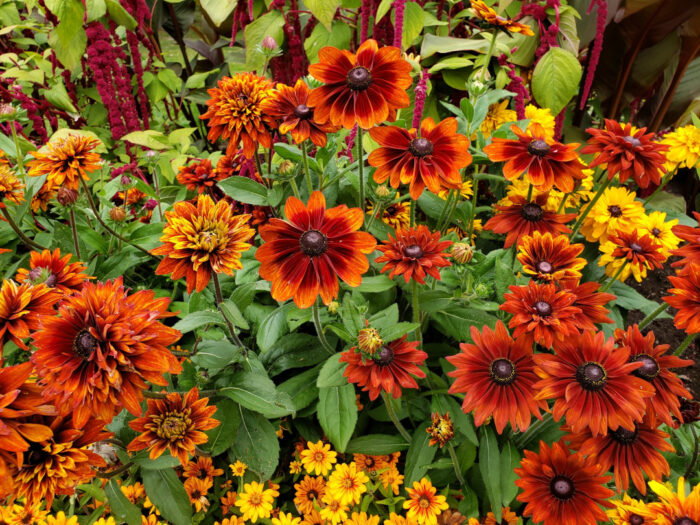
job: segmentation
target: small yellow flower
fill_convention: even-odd
[[[538,108],[535,106],[530,104],[525,107],[525,118],[530,120],[528,126],[528,130],[534,124],[539,124],[544,129],[546,138],[553,140],[555,128],[555,119],[548,108]]]
[[[670,257],[670,251],[676,249],[680,243],[680,239],[673,233],[672,228],[679,223],[677,219],[666,222],[666,213],[658,211],[653,211],[652,213],[643,217],[639,226],[639,232],[640,236],[644,234],[650,235],[655,241],[661,245],[661,252],[666,257]]]
[[[420,525],[436,525],[438,516],[445,510],[449,508],[445,496],[437,495],[437,491],[429,480],[423,478],[419,481],[414,482],[413,488],[408,488],[407,492],[409,499],[404,502],[403,508],[408,510],[407,516],[415,518]]]
[[[214,522],[214,525],[245,525],[245,520],[237,516],[233,515],[233,516],[226,518],[224,518],[221,522],[217,521]]]
[[[700,129],[691,124],[679,128],[665,135],[659,143],[670,146],[665,155],[668,161],[665,166],[670,171],[678,167],[686,167],[691,168],[695,167],[700,159]]]
[[[352,513],[351,518],[345,521],[344,525],[379,525],[379,516],[375,515],[368,515],[363,511],[359,513],[355,512]]]
[[[110,516],[106,518],[101,518],[96,521],[95,521],[93,525],[116,525],[116,522],[113,517]]]
[[[355,461],[348,464],[338,464],[330,476],[327,485],[327,491],[336,499],[340,500],[342,504],[359,503],[362,494],[366,492],[367,488],[365,484],[369,481],[368,477],[362,470],[358,469]]]
[[[387,205],[382,210],[381,217],[376,217],[382,221],[382,222],[395,229],[400,228],[407,228],[410,224],[410,202],[403,201]],[[374,204],[370,203],[367,208],[367,213],[371,218],[376,212]]]
[[[526,198],[529,192],[530,184],[523,178],[512,181],[506,188],[506,196],[496,203],[503,206],[509,206],[513,204],[512,198],[516,196]],[[556,212],[564,195],[561,192],[554,190],[548,192],[539,190],[533,187],[531,198],[532,201],[537,197],[543,194],[548,194],[547,200],[542,207],[547,211]]]
[[[503,125],[510,122],[515,122],[517,119],[517,115],[515,111],[507,109],[510,102],[509,98],[498,103],[492,104],[489,108],[486,116],[480,127],[480,130],[485,137],[489,137],[491,133]],[[472,140],[476,139],[476,135],[472,135]]]
[[[619,231],[630,231],[638,228],[644,218],[644,208],[641,202],[635,199],[636,194],[623,187],[608,187],[586,216],[581,227],[581,232],[589,242],[596,242],[605,243],[610,235],[614,235]],[[581,211],[585,210],[589,206],[584,206]]]
[[[389,467],[381,472],[379,476],[384,489],[392,488],[391,489],[394,495],[399,495],[400,487],[403,483],[404,477],[398,470],[395,465],[390,465]]]
[[[642,517],[649,512],[646,504],[642,501],[631,498],[628,494],[624,494],[622,500],[611,500],[611,502],[615,507],[614,509],[608,510],[606,512],[611,521],[616,525],[628,525],[631,523],[630,518],[634,515]]]
[[[273,517],[271,520],[274,525],[300,525],[301,519],[300,517],[296,517],[289,513],[280,512],[279,518]]]
[[[301,473],[302,469],[302,465],[300,461],[294,461],[290,462],[289,467],[290,474],[296,474]]]
[[[239,494],[235,504],[241,510],[243,521],[250,521],[254,523],[261,518],[269,518],[272,510],[274,498],[272,490],[266,489],[264,484],[253,481],[245,484],[243,492]]]
[[[333,314],[337,313],[337,311],[340,305],[337,301],[331,301],[327,306],[329,313]]]
[[[324,445],[322,441],[319,441],[315,444],[307,441],[307,448],[301,452],[301,461],[307,472],[325,476],[336,462],[337,453],[331,450],[329,443]]]
[[[383,525],[418,525],[416,519],[413,517],[405,517],[397,514],[391,511],[389,519],[384,520]]]
[[[327,494],[323,499],[324,506],[321,508],[320,513],[321,518],[335,525],[347,519],[347,512],[348,508],[346,504],[344,504],[338,499],[329,494]]]
[[[69,519],[62,510],[54,516],[50,515],[46,517],[46,525],[78,525],[78,516],[71,516]]]
[[[278,438],[278,439],[282,439],[284,436],[285,427],[281,424],[280,423],[279,427],[275,433]]]
[[[461,184],[459,189],[459,193],[463,200],[468,200],[473,194],[473,185],[471,180],[464,180]],[[450,190],[445,188],[439,189],[438,195],[441,199],[445,200],[449,194]]]
[[[238,477],[242,477],[245,473],[247,469],[247,465],[239,460],[237,460],[234,464],[230,464],[229,466],[234,476]]]
[[[12,506],[12,513],[13,515],[10,519],[9,523],[13,525],[44,525],[46,522],[47,511],[41,509],[40,505],[31,505],[25,504],[24,506],[16,505]],[[115,525],[114,520],[108,525]]]
[[[357,338],[357,347],[363,352],[373,355],[384,343],[378,331],[372,327],[365,327],[367,328],[360,329]]]

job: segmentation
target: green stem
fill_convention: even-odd
[[[686,338],[681,344],[674,352],[673,356],[680,356],[683,352],[694,340],[698,335],[700,335],[699,333],[692,333],[694,334],[689,334]]]
[[[461,486],[465,486],[465,481],[461,472],[459,462],[456,453],[452,444],[448,442],[447,444],[450,457],[452,461],[455,473],[458,480]]]
[[[375,206],[375,210],[366,226],[366,230],[369,231],[374,221],[377,217],[381,216],[384,210],[384,203],[381,202],[377,202]]]
[[[44,250],[47,249],[34,241],[28,238],[21,230],[9,214],[6,208],[2,207],[0,211],[7,221],[10,226],[13,230],[27,247],[31,249],[38,250]]]
[[[527,201],[530,202],[532,197],[533,191],[533,186],[530,182],[528,189],[527,197]]]
[[[97,473],[97,477],[104,479],[108,479],[116,476],[128,470],[132,465],[133,467],[133,462],[129,462],[124,464],[119,467],[108,472],[103,472],[105,473],[99,472]]]
[[[677,166],[673,171],[666,174],[663,178],[660,184],[654,192],[643,201],[643,205],[648,204],[659,192],[663,190],[666,185],[668,184],[675,174],[677,170]]]
[[[362,128],[358,126],[357,136],[356,140],[357,144],[358,172],[359,176],[359,194],[358,207],[363,211],[363,222],[364,220],[365,201],[364,188],[364,171],[363,148],[362,142],[363,136],[363,132]]]
[[[310,196],[313,191],[312,181],[311,179],[308,161],[306,141],[301,143],[302,149],[302,155],[303,163],[307,185]]]
[[[325,334],[321,323],[318,304],[318,299],[312,306],[312,315],[313,321],[318,338],[321,343],[323,347],[330,355],[334,355],[335,351],[330,345],[325,336]]]
[[[441,234],[444,234],[446,230],[451,222],[453,214],[457,207],[459,203],[459,194],[456,194],[451,203],[450,202],[450,207],[446,216],[445,221],[440,230]]]
[[[78,260],[82,259],[79,246],[77,230],[76,226],[76,222],[73,207],[69,207],[69,213],[70,223],[73,237],[75,253]]]
[[[159,213],[161,223],[164,219],[164,217],[161,205],[161,200],[159,188],[158,171],[156,166],[154,166],[153,173],[153,177],[154,189],[156,194],[157,206]],[[127,195],[126,190],[125,191],[125,195]]]
[[[492,37],[487,54],[485,62],[482,68],[480,81],[481,81],[482,85],[485,79],[485,74],[488,69],[489,64],[492,57],[495,46],[496,40],[496,36],[495,33]]]
[[[246,353],[247,349],[237,334],[233,324],[226,314],[221,305],[222,305],[224,301],[217,272],[212,272],[212,280],[214,284],[217,307],[223,316],[229,330],[232,341]]]
[[[385,403],[386,409],[389,416],[398,431],[405,440],[410,443],[411,441],[411,436],[409,433],[401,423],[391,405],[391,402],[387,393],[383,391],[382,393],[382,397]]]
[[[478,196],[478,181],[476,177],[474,177],[473,189],[472,202],[472,206],[469,223],[468,235],[467,237],[470,244],[471,242],[473,231],[474,221],[476,213],[477,200]]]
[[[565,193],[563,197],[561,202],[557,210],[557,214],[558,214],[562,213],[565,209],[565,205],[567,200],[569,196],[573,194],[575,192],[570,192],[572,193]]]
[[[584,220],[594,206],[600,198],[607,187],[608,187],[612,180],[611,178],[607,178],[599,188],[593,198],[585,209],[579,217],[574,226],[571,234],[569,239],[573,240],[575,236],[578,232]]]
[[[289,179],[290,184],[295,197],[300,200],[300,194],[299,189],[295,180],[293,176],[292,178]]]
[[[417,201],[411,199],[410,206],[410,222],[409,226],[412,228],[415,226],[416,216]]]
[[[256,150],[254,156],[255,163],[257,172],[262,179],[263,174],[262,165],[259,157],[259,153],[257,147],[256,146]]]
[[[10,126],[13,139],[17,153],[17,162],[21,175],[25,175],[23,160],[23,155],[20,147],[19,142],[18,136],[13,122],[11,121]]]
[[[443,222],[454,195],[457,190],[451,189],[448,194],[446,198],[444,203],[443,208],[436,224],[438,230],[442,229]]]
[[[416,323],[420,324],[420,311],[418,289],[418,284],[415,278],[412,282],[412,303],[413,323]],[[415,332],[416,338],[420,337],[421,330],[419,325]]]
[[[612,277],[600,290],[601,293],[607,291],[612,285],[620,276],[626,267],[629,261],[625,261],[615,273]]]
[[[639,323],[638,327],[640,330],[644,328],[652,322],[656,317],[667,309],[669,305],[663,301],[655,310],[648,315]]]

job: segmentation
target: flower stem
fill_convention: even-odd
[[[413,323],[417,323],[420,324],[420,311],[418,289],[418,284],[415,278],[412,282],[412,303]],[[420,325],[415,331],[415,335],[417,339],[420,339],[421,334],[421,330]]]
[[[325,336],[321,322],[318,304],[317,300],[312,306],[312,315],[313,321],[318,338],[321,343],[323,347],[330,355],[334,355],[335,351],[330,345]]]
[[[472,207],[470,215],[468,234],[467,238],[471,244],[472,237],[475,217],[476,216],[477,198],[479,180],[474,176],[473,190],[472,201]]]
[[[681,344],[674,352],[673,356],[680,356],[683,352],[694,340],[698,335],[700,335],[699,333],[692,333],[694,334],[689,334],[686,338]]]
[[[364,190],[364,175],[363,144],[363,132],[362,128],[358,126],[357,129],[357,155],[358,163],[359,185],[359,195],[358,206],[363,212],[363,222],[364,220],[365,199]]]
[[[492,57],[495,46],[496,40],[496,36],[495,33],[492,37],[487,54],[486,59],[482,68],[480,81],[483,83],[485,79],[485,75]]]
[[[527,202],[530,202],[532,197],[534,185],[530,183],[528,189],[527,198]]]
[[[638,326],[640,330],[644,328],[652,322],[656,317],[667,309],[669,305],[663,301],[658,307],[641,321]]]
[[[566,193],[562,198],[562,200],[557,210],[557,214],[561,213],[565,210],[565,206],[569,196],[573,194],[575,192],[570,192],[572,193]]]
[[[443,225],[444,220],[448,209],[451,204],[454,195],[457,190],[451,189],[448,194],[446,198],[444,203],[443,208],[436,224],[437,230],[441,230]]]
[[[607,291],[612,285],[620,276],[626,267],[629,261],[625,261],[615,273],[610,280],[606,282],[606,283],[600,290],[601,293]]]
[[[411,436],[409,433],[401,423],[396,414],[392,406],[391,407],[391,402],[387,393],[383,391],[382,396],[389,416],[395,426],[401,435],[407,442],[411,442]]]
[[[23,155],[20,147],[19,142],[18,136],[14,124],[14,122],[10,122],[10,126],[13,139],[17,153],[17,163],[21,174],[25,176],[25,171],[23,161]]]
[[[410,207],[410,221],[409,225],[411,228],[415,226],[416,219],[416,215],[417,201],[412,199],[411,198]]]
[[[224,301],[217,272],[212,272],[212,280],[214,284],[217,307],[223,316],[229,330],[231,337],[235,344],[241,348],[245,354],[247,349],[240,339],[236,332],[233,324],[226,314],[222,306]]]
[[[47,249],[34,241],[28,238],[21,230],[11,217],[5,207],[1,207],[0,211],[7,221],[13,230],[27,247],[31,249],[42,250]]]
[[[164,219],[163,212],[161,206],[161,201],[159,188],[158,171],[155,165],[154,167],[153,172],[153,180],[155,192],[156,193],[157,205],[161,223]]]
[[[70,206],[69,211],[70,223],[73,237],[75,252],[77,259],[80,260],[82,259],[79,246],[77,230],[76,226],[76,222],[73,208]]]
[[[308,161],[306,141],[301,144],[303,163],[307,185],[310,196],[313,191],[312,181],[311,179]]]
[[[292,178],[289,179],[291,187],[295,197],[300,200],[300,196],[299,189],[295,180],[293,176]]]
[[[461,486],[465,486],[465,481],[461,472],[459,462],[454,448],[452,443],[448,442],[447,444],[450,457],[452,461],[455,473],[458,480]]]
[[[600,198],[607,187],[608,187],[612,180],[611,178],[607,178],[599,188],[593,198],[585,209],[581,214],[574,225],[570,238],[572,241],[578,232],[584,220],[594,206]]]

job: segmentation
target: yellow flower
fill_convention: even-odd
[[[320,511],[320,517],[325,520],[335,525],[338,523],[347,519],[347,513],[348,507],[339,500],[328,494],[322,500],[324,504]]]
[[[384,223],[395,229],[402,228],[407,228],[410,224],[410,202],[403,201],[401,202],[393,203],[385,207],[382,211],[381,217],[377,217]],[[371,216],[376,212],[373,204],[372,203],[368,205],[366,213]]]
[[[315,477],[305,476],[303,480],[294,485],[295,493],[294,503],[299,511],[304,514],[308,514],[314,510],[316,504],[325,496],[326,486],[325,480],[321,477]]]
[[[35,159],[27,163],[28,171],[28,176],[38,176],[47,175],[47,180],[52,186],[57,187],[64,185],[68,188],[75,190],[79,188],[80,180],[89,181],[89,174],[99,169],[102,164],[100,155],[92,151],[101,144],[98,140],[89,137],[70,134],[64,138],[47,144],[43,153],[38,151],[31,152]]]
[[[439,445],[441,448],[451,440],[454,438],[454,430],[453,423],[448,412],[446,412],[444,416],[437,412],[431,414],[432,424],[426,430],[431,437],[429,442],[429,446]]]
[[[24,201],[24,185],[10,170],[6,165],[0,163],[0,208],[5,208],[5,203],[9,201],[18,204]]]
[[[301,473],[302,469],[302,465],[300,461],[294,461],[290,462],[289,467],[290,474],[296,474]]]
[[[395,496],[399,494],[400,487],[403,483],[404,477],[398,470],[395,465],[390,465],[389,467],[381,472],[379,476],[381,482],[385,490],[386,489],[390,488]]]
[[[330,476],[327,485],[327,491],[335,498],[341,501],[342,504],[359,503],[362,494],[368,490],[365,484],[369,481],[368,477],[362,470],[358,470],[357,465],[354,461],[349,464],[338,464]]]
[[[229,466],[234,476],[238,477],[242,477],[245,473],[247,469],[247,465],[239,460],[237,460],[234,464],[230,464]]]
[[[408,510],[407,516],[415,518],[420,525],[436,525],[438,516],[445,510],[449,508],[445,496],[437,495],[437,491],[429,480],[423,478],[419,481],[414,482],[413,488],[408,488],[407,492],[409,499],[404,502],[403,508]]]
[[[325,519],[322,518],[318,510],[314,509],[308,513],[304,513],[304,518],[300,525],[325,525],[326,523]]]
[[[245,484],[243,492],[239,494],[235,504],[241,510],[243,521],[250,521],[254,523],[260,518],[269,518],[273,507],[274,496],[272,490],[266,489],[264,484],[253,481]]]
[[[583,169],[582,171],[586,177],[578,182],[574,192],[568,195],[565,205],[566,209],[575,208],[579,208],[584,203],[589,201],[593,198],[594,194],[592,190],[594,181],[593,178],[594,170],[588,169]],[[564,194],[555,191],[555,197],[559,199],[559,203]],[[562,210],[563,213],[566,210]]]
[[[471,180],[464,180],[461,184],[459,191],[460,196],[467,201],[473,194],[473,185]],[[446,200],[450,190],[445,188],[441,188],[438,193],[439,198]]]
[[[669,171],[678,167],[684,167],[693,168],[697,164],[700,157],[700,129],[691,124],[666,134],[659,143],[670,146],[665,155],[668,161],[665,166]]]
[[[345,521],[344,525],[379,525],[379,516],[375,515],[368,515],[363,511],[359,513],[353,511],[351,518]]]
[[[136,482],[130,485],[121,485],[120,488],[122,492],[131,503],[138,505],[141,499],[145,497],[145,488],[142,483]]]
[[[383,525],[417,525],[417,520],[413,517],[405,517],[397,514],[391,511],[389,519],[384,520]]]
[[[525,118],[531,120],[528,125],[528,129],[534,124],[539,124],[544,129],[546,138],[553,140],[555,128],[555,119],[548,108],[538,108],[535,106],[530,104],[525,107]]]
[[[331,450],[329,443],[324,445],[322,441],[319,441],[315,444],[307,441],[307,448],[301,452],[301,461],[308,473],[314,473],[317,475],[325,475],[329,472],[336,460],[337,453]]]
[[[685,477],[678,478],[678,488],[677,493],[673,493],[673,488],[656,481],[650,481],[649,486],[657,495],[661,501],[657,503],[652,503],[648,506],[652,508],[656,516],[655,523],[663,525],[672,524],[683,525],[693,523],[700,523],[700,484],[696,485],[686,497]]]
[[[245,521],[241,518],[235,515],[228,518],[224,518],[221,522],[217,521],[214,522],[214,525],[245,525]]]
[[[54,516],[50,515],[46,518],[47,525],[78,525],[78,520],[77,516],[71,516],[69,519],[62,510]]]
[[[12,511],[12,515],[9,522],[12,525],[46,525],[46,521],[47,511],[41,510],[39,505],[33,505],[33,506],[25,504],[24,506],[14,505]],[[115,525],[113,520],[110,525]]]
[[[652,213],[643,217],[638,227],[640,236],[644,234],[648,234],[661,245],[661,253],[666,257],[670,257],[670,250],[676,249],[680,243],[680,239],[672,232],[672,228],[678,224],[678,220],[672,220],[665,223],[666,213],[658,211],[653,211]]]
[[[142,515],[141,517],[142,519],[142,525],[166,525],[161,521],[159,521],[156,515],[152,514],[147,517]]]
[[[627,494],[624,495],[622,500],[612,500],[611,503],[616,506],[614,509],[608,510],[606,512],[611,521],[616,525],[629,525],[632,519],[635,515],[639,518],[643,518],[649,511],[644,502],[632,498]]]
[[[527,198],[530,184],[523,178],[512,181],[506,188],[506,196],[496,203],[502,206],[509,206],[513,204],[511,198],[517,196]],[[548,194],[547,200],[543,206],[544,210],[555,212],[557,211],[563,195],[562,193],[554,190],[548,192],[538,190],[533,187],[531,201],[543,194]]]
[[[493,131],[497,129],[505,123],[514,122],[517,120],[517,115],[515,111],[507,109],[510,101],[508,98],[498,103],[492,104],[489,108],[486,116],[480,127],[480,130],[485,137],[489,137]],[[472,140],[476,139],[476,134],[473,134]]]
[[[623,187],[608,187],[583,221],[581,232],[589,242],[596,242],[605,243],[610,235],[614,235],[619,231],[629,231],[638,228],[644,217],[644,208],[641,202],[635,200],[635,193],[629,191]]]
[[[296,517],[289,513],[280,512],[279,518],[271,518],[273,525],[300,525],[301,519],[300,517]]]
[[[106,518],[101,518],[95,522],[94,523],[93,525],[116,525],[116,523],[113,517],[110,516],[105,519]]]

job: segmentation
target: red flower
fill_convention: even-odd
[[[95,278],[84,274],[87,266],[82,262],[69,263],[73,254],[67,254],[61,257],[60,249],[56,248],[53,252],[46,250],[39,252],[34,251],[30,253],[30,269],[21,268],[17,271],[16,280],[20,283],[28,281],[34,284],[43,283],[50,288],[54,288],[64,293],[70,293],[80,290],[86,280]]]
[[[11,341],[23,350],[29,350],[23,340],[29,337],[31,332],[39,328],[41,318],[55,316],[54,305],[60,298],[60,293],[42,284],[32,285],[31,283],[17,284],[11,280],[4,280],[0,289],[0,358],[5,341]]]
[[[319,62],[309,66],[309,72],[314,78],[326,84],[311,91],[307,104],[315,108],[314,117],[317,122],[327,122],[350,129],[356,124],[362,128],[368,129],[387,120],[394,121],[396,116],[396,109],[409,107],[410,101],[407,91],[413,82],[410,76],[412,65],[401,57],[400,49],[388,45],[379,49],[375,40],[369,39],[360,46],[356,55],[333,47],[324,47],[319,52]]]
[[[671,254],[683,258],[679,261],[673,262],[671,266],[684,268],[690,263],[694,263],[700,265],[700,227],[694,227],[682,225],[677,225],[672,227],[672,233],[688,243],[675,250],[671,250]],[[693,211],[694,219],[700,224],[700,213]]]
[[[212,169],[211,160],[195,160],[190,165],[181,167],[177,175],[177,179],[180,184],[185,185],[188,190],[192,191],[196,191],[200,194],[216,185],[217,180],[222,180],[220,171]]]
[[[581,279],[581,270],[586,264],[586,259],[578,257],[585,247],[581,244],[570,244],[568,237],[564,235],[553,235],[549,233],[542,234],[538,231],[534,231],[532,236],[526,236],[522,238],[517,257],[523,266],[523,272],[543,281],[567,281]]]
[[[288,197],[285,206],[286,221],[272,217],[268,223],[259,227],[259,234],[265,242],[256,252],[255,256],[261,263],[259,276],[271,282],[271,296],[279,302],[292,298],[299,308],[311,307],[319,293],[325,305],[338,295],[338,277],[351,286],[358,286],[369,265],[366,255],[374,251],[377,242],[369,233],[357,231],[363,224],[363,211],[358,208],[352,208],[342,205],[326,210],[325,196],[320,192],[314,191],[306,206],[295,197]]]
[[[389,179],[391,187],[398,188],[400,184],[410,184],[410,192],[412,200],[417,200],[426,186],[432,192],[436,194],[443,188],[454,189],[461,187],[462,180],[459,170],[469,165],[473,159],[468,152],[469,142],[466,137],[457,133],[457,122],[455,118],[449,117],[436,125],[432,118],[424,119],[421,125],[420,136],[414,128],[407,130],[397,126],[389,126],[377,127],[370,130],[370,136],[381,146],[371,152],[368,158],[369,165],[376,167],[373,178],[375,182],[382,183]]]
[[[614,323],[607,315],[610,311],[604,307],[607,303],[616,299],[615,295],[604,292],[597,292],[602,285],[596,281],[581,283],[574,281],[568,281],[560,283],[562,288],[573,294],[576,298],[572,305],[581,311],[573,315],[574,322],[580,331],[597,330],[595,325],[603,323]]]
[[[424,285],[426,274],[440,280],[439,268],[452,265],[447,259],[450,255],[444,252],[452,243],[452,241],[440,241],[440,232],[431,232],[424,224],[412,228],[395,230],[395,239],[389,233],[389,238],[376,248],[384,254],[374,259],[376,263],[387,262],[381,270],[381,274],[391,269],[389,277],[392,278],[401,273],[407,283],[412,279]]]
[[[669,290],[671,296],[664,297],[663,300],[678,310],[674,318],[674,325],[680,330],[684,330],[689,334],[700,332],[700,264],[690,262],[679,275],[667,277],[674,287]]]

